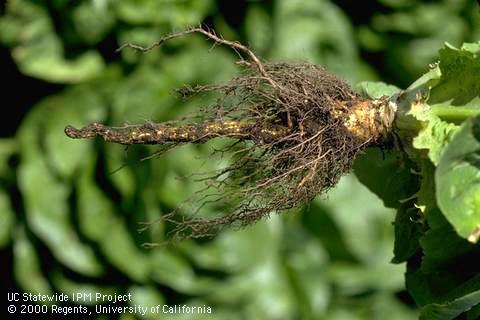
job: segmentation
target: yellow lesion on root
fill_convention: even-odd
[[[246,125],[241,123],[237,121],[229,120],[228,120],[221,122],[207,125],[205,128],[205,133],[208,134],[233,134],[241,132],[246,126]]]
[[[352,134],[361,140],[368,141],[376,140],[383,136],[389,129],[393,121],[392,117],[394,113],[390,112],[388,103],[383,100],[367,100],[359,102],[350,109],[351,110],[343,124],[346,129]]]
[[[369,103],[365,101],[357,104],[344,123],[345,128],[351,133],[357,137],[363,140],[368,140],[370,137],[378,135],[377,134],[378,129],[375,123],[375,119],[377,110],[371,107]]]

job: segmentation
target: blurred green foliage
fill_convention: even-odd
[[[480,47],[478,43],[464,43],[460,49],[447,44],[439,52],[439,61],[430,67],[429,71],[398,95],[397,133],[404,144],[404,151],[395,157],[388,156],[384,161],[375,161],[368,152],[358,158],[355,164],[355,171],[361,182],[382,199],[386,206],[396,208],[394,257],[392,263],[407,263],[406,284],[408,291],[420,308],[420,319],[477,319],[479,314],[480,284],[477,267],[479,257],[478,236],[478,178],[478,120],[480,78],[478,76],[478,54]],[[360,83],[361,91],[371,95],[391,94],[392,88],[375,82]],[[406,117],[414,121],[411,132],[405,124],[409,122]],[[375,172],[381,174],[382,180],[375,179]]]
[[[127,41],[147,46],[166,33],[203,22],[211,24],[225,37],[247,43],[265,59],[316,62],[354,84],[364,80],[387,80],[402,88],[422,73],[445,41],[455,44],[480,37],[479,11],[470,0],[448,0],[435,2],[408,0],[372,0],[362,9],[356,9],[356,3],[309,0],[239,1],[228,11],[229,1],[90,0],[80,1],[44,0],[8,0],[0,20],[0,41],[8,48],[19,70],[27,76],[65,85],[64,89],[37,102],[24,118],[15,136],[0,141],[0,248],[13,251],[13,261],[7,261],[13,271],[17,290],[42,293],[63,292],[131,292],[136,304],[147,306],[161,304],[211,305],[214,319],[415,319],[416,311],[402,300],[404,266],[389,264],[393,256],[393,211],[351,175],[344,177],[336,188],[300,212],[271,218],[244,230],[227,230],[212,240],[186,241],[172,247],[144,249],[141,243],[163,241],[167,227],[161,223],[154,224],[144,233],[138,233],[139,222],[154,221],[186,199],[199,186],[184,177],[219,165],[213,161],[205,161],[216,142],[200,146],[184,146],[159,159],[139,160],[155,152],[155,147],[131,147],[126,152],[122,146],[68,140],[63,134],[65,124],[79,126],[95,121],[118,125],[128,122],[163,121],[190,113],[211,102],[214,97],[196,98],[181,103],[172,93],[172,89],[188,84],[224,81],[237,73],[235,54],[223,48],[211,48],[212,44],[197,36],[175,40],[145,55],[128,49],[115,54],[115,48]],[[367,167],[370,159],[382,159],[381,151],[372,150],[362,159]],[[389,153],[384,168],[375,168],[381,172],[395,165],[397,155]],[[185,315],[175,315],[167,319],[191,319]],[[219,214],[219,208],[205,214]],[[145,318],[162,319],[157,314]],[[404,197],[403,188],[395,195]]]

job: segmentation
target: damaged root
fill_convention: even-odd
[[[207,108],[195,123],[176,121],[115,128],[96,123],[80,129],[69,126],[64,131],[70,138],[89,138],[100,137],[107,141],[126,145],[141,144],[177,145],[187,143],[203,143],[214,138],[233,138],[232,143],[223,151],[230,164],[200,180],[206,185],[196,206],[198,210],[207,203],[215,203],[230,208],[224,215],[211,219],[203,219],[195,215],[185,216],[179,209],[164,216],[164,220],[174,224],[173,239],[195,238],[214,235],[226,227],[242,227],[253,223],[273,213],[279,213],[302,205],[334,186],[342,176],[350,170],[356,156],[368,146],[385,142],[391,130],[395,111],[389,106],[387,98],[376,100],[367,100],[360,97],[345,83],[318,66],[309,64],[263,63],[246,47],[237,42],[224,40],[211,31],[203,28],[194,28],[186,31],[169,35],[146,49],[129,43],[122,46],[148,51],[170,39],[193,33],[200,33],[218,44],[226,45],[247,57],[249,61],[241,60],[243,74],[223,84],[193,87],[186,87],[180,90],[183,96],[215,91],[220,97],[219,102]]]
[[[121,128],[112,128],[99,123],[93,123],[81,129],[76,129],[71,126],[66,126],[65,131],[66,135],[71,138],[81,139],[101,137],[107,142],[117,143],[125,145],[140,144],[158,144],[181,143],[201,143],[217,137],[224,137],[235,138],[241,140],[256,140],[270,142],[280,137],[285,136],[288,132],[288,128],[282,126],[270,124],[259,125],[256,123],[250,123],[228,120],[217,120],[194,125],[175,126],[158,123],[149,123],[138,126],[128,126]]]

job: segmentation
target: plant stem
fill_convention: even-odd
[[[417,89],[410,92],[406,92],[394,102],[397,103],[396,126],[402,131],[416,134],[423,128],[422,123],[409,114],[411,106],[417,102],[413,102],[418,99],[419,96],[422,96],[422,88]],[[456,106],[446,104],[440,105],[431,106],[430,112],[435,115],[443,121],[458,125],[462,124],[464,121],[475,116],[480,115],[480,108]]]
[[[436,115],[442,120],[447,122],[456,124],[460,124],[464,121],[470,118],[480,114],[480,109],[475,109],[466,107],[446,106],[436,106],[432,108],[432,112]]]

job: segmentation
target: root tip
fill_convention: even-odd
[[[64,133],[70,138],[77,138],[80,130],[73,127],[74,126],[68,125],[67,125],[64,130]]]
[[[67,125],[64,130],[64,132],[69,138],[76,139],[83,139],[94,138],[98,134],[103,131],[104,127],[104,125],[97,123],[93,123],[88,126],[80,129],[78,129],[70,125]]]

